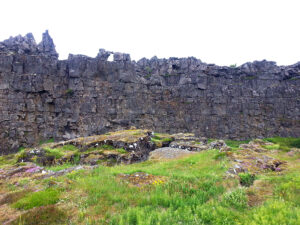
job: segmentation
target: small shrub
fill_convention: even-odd
[[[225,194],[223,198],[223,205],[224,203],[227,207],[228,206],[238,209],[243,209],[247,207],[248,206],[247,204],[248,200],[246,196],[245,190],[243,188],[239,188],[231,192]]]
[[[67,144],[69,145],[64,145],[57,149],[60,149],[62,151],[76,151],[79,149],[73,145]]]
[[[67,89],[65,92],[66,95],[73,95],[74,94],[74,90],[70,89]]]
[[[57,159],[60,159],[63,155],[63,153],[59,150],[61,149],[53,148],[55,149],[47,148],[45,149],[46,155],[46,157]]]
[[[248,144],[249,142],[249,140],[241,141],[231,140],[227,140],[225,141],[226,145],[228,145],[230,147],[234,148],[238,148],[240,144]]]
[[[263,148],[270,150],[275,150],[280,149],[280,145],[278,144],[275,144],[271,145],[265,145],[261,147],[265,147]]]
[[[23,198],[19,200],[15,203],[14,202],[13,207],[19,209],[23,209],[27,210],[36,207],[41,206],[54,204],[58,202],[60,194],[58,190],[56,189],[45,189],[47,190],[31,193],[29,194]]]
[[[300,176],[293,174],[289,175],[291,176],[285,178],[285,180],[282,180],[280,184],[276,186],[275,192],[277,196],[286,201],[290,201],[294,203],[299,206],[300,206]]]
[[[172,140],[172,138],[164,138],[160,141],[165,142],[171,142]]]
[[[293,141],[292,141],[290,145],[292,146],[290,147],[300,148],[300,138],[297,139]]]
[[[106,145],[101,145],[100,148],[104,150],[114,150],[115,148],[113,146],[109,145],[104,144]]]
[[[81,153],[77,152],[73,155],[72,159],[72,163],[77,164],[79,164],[80,160],[81,156],[80,158],[80,154]]]
[[[252,211],[251,214],[248,219],[244,224],[255,225],[277,225],[282,224],[291,225],[295,225],[299,224],[300,218],[300,208],[292,205],[288,202],[282,201],[284,200],[281,200],[277,201],[271,201],[267,202],[262,206]]]
[[[52,139],[44,140],[40,141],[39,144],[40,145],[49,143],[53,143],[54,142],[54,138],[50,138]]]
[[[226,152],[218,152],[214,157],[215,161],[216,160],[224,159],[226,156]]]
[[[19,146],[18,152],[20,152],[26,148],[22,146],[20,148]]]
[[[152,69],[148,66],[144,69],[146,69],[147,73],[152,73]]]
[[[129,153],[123,148],[118,148],[120,149],[116,149],[116,151],[122,154],[124,154]]]
[[[248,187],[252,185],[255,179],[255,175],[254,174],[246,173],[239,173],[240,183],[241,185],[246,186]]]
[[[21,151],[17,153],[16,158],[17,156],[17,162],[20,162],[27,157],[27,151],[26,153],[25,149],[22,149]]]
[[[208,140],[207,138],[207,142],[208,144],[216,140],[216,139],[209,138]]]

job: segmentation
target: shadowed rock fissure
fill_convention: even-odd
[[[150,59],[143,58],[137,62],[131,60],[129,54],[115,53],[100,49],[97,57],[93,58],[81,55],[70,55],[67,60],[59,60],[52,38],[45,32],[41,43],[37,45],[32,34],[11,38],[0,43],[0,154],[15,151],[21,146],[31,146],[48,139],[62,140],[102,133],[132,126],[170,133],[192,132],[199,136],[230,139],[246,139],[273,136],[300,136],[300,63],[289,66],[277,66],[275,62],[263,61],[243,64],[239,67],[218,66],[204,63],[194,57],[161,59],[154,57]],[[114,61],[106,61],[112,53]]]

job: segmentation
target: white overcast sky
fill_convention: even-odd
[[[205,62],[222,65],[239,64],[250,61],[266,59],[276,61],[278,65],[294,64],[300,60],[300,0],[148,0],[77,0],[1,0],[0,5],[1,9],[0,18],[0,41],[19,34],[24,35],[29,32],[33,33],[37,42],[41,40],[42,34],[47,28],[54,41],[61,60],[67,58],[69,53],[76,54],[82,54],[95,57],[100,47],[112,51],[130,53],[132,59],[137,60],[143,57],[150,58],[155,55],[161,58],[195,56]]]

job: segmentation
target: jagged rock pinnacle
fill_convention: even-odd
[[[58,53],[56,51],[55,46],[53,40],[50,36],[48,32],[48,30],[46,30],[44,34],[43,32],[43,37],[41,42],[39,43],[38,48],[41,52],[48,54],[52,55],[50,56],[58,57]]]

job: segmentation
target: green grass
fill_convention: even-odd
[[[62,149],[56,148],[53,149],[49,148],[45,148],[46,156],[50,158],[52,158],[52,157],[56,159],[59,159],[64,155],[62,151],[60,150]]]
[[[208,137],[207,142],[208,144],[216,140],[217,139],[209,138]]]
[[[113,146],[109,145],[102,145],[98,147],[104,150],[114,150],[115,148]]]
[[[294,225],[298,225],[300,220],[300,208],[293,205],[283,200],[279,199],[280,200],[273,200],[266,202],[263,206],[256,208],[251,211],[249,216],[247,219],[245,224],[254,225],[276,225],[281,224]]]
[[[30,193],[15,203],[13,205],[14,208],[27,210],[32,208],[42,206],[54,204],[58,202],[59,201],[60,193],[57,189],[54,189],[50,188],[43,191],[36,192]]]
[[[75,152],[75,154],[78,150],[78,148],[72,145],[63,145],[63,146],[56,148],[52,148],[46,147],[44,148],[46,153],[46,156],[52,158],[58,159],[62,158],[65,154],[65,153],[70,152]]]
[[[113,146],[109,145],[103,145],[96,147],[92,147],[86,150],[86,152],[98,151],[101,152],[105,150],[114,150],[122,154],[124,154],[129,153],[123,148],[114,148]]]
[[[251,208],[248,204],[247,187],[242,188],[238,186],[239,180],[232,181],[224,179],[224,173],[228,167],[226,156],[219,153],[215,150],[209,150],[181,159],[157,162],[151,161],[128,165],[120,165],[113,167],[105,167],[101,166],[88,174],[78,173],[71,178],[76,180],[71,190],[80,190],[88,196],[78,207],[84,208],[88,213],[81,217],[82,221],[88,224],[140,224],[144,225],[151,224],[223,224],[263,224],[276,224],[276,214],[271,210],[276,204],[275,211],[281,210],[279,221],[283,224],[294,224],[299,219],[300,199],[299,187],[300,175],[296,171],[293,175],[289,173],[283,176],[261,176],[256,179],[269,179],[274,186],[274,196],[264,204]],[[143,188],[128,185],[126,182],[118,181],[117,175],[121,173],[131,174],[136,172],[143,172],[157,176],[162,177],[163,183],[156,185],[149,185]],[[226,189],[221,183],[234,182],[230,189]],[[234,147],[244,142],[238,142],[234,141],[229,144]],[[93,215],[103,215],[97,219],[93,219]],[[74,201],[79,201],[75,197]]]
[[[45,167],[45,169],[55,171],[55,172],[58,171],[69,168],[74,166],[75,165],[70,163],[66,163],[62,165],[49,166]]]
[[[128,152],[123,148],[119,148],[117,149],[116,150],[116,151],[122,154],[127,154]]]
[[[255,175],[248,173],[240,173],[238,174],[239,176],[241,185],[246,186],[248,187],[252,185],[255,179]]]
[[[196,211],[202,213],[205,204],[211,205],[210,201],[218,202],[218,198],[224,194],[226,190],[223,186],[218,184],[222,179],[222,175],[226,169],[226,160],[216,162],[214,158],[217,153],[215,150],[209,150],[184,159],[162,162],[156,162],[148,161],[137,164],[133,164],[126,166],[122,165],[109,168],[107,167],[100,167],[89,174],[89,176],[84,175],[76,177],[76,183],[73,187],[74,190],[82,189],[88,196],[84,205],[93,208],[94,214],[105,214],[105,220],[109,220],[113,224],[151,224],[156,221],[154,224],[175,224],[179,221],[186,223],[194,221],[194,215]],[[163,183],[157,185],[147,186],[145,190],[138,187],[128,187],[127,183],[117,181],[116,175],[120,173],[125,173],[130,174],[136,172],[143,172],[161,177],[165,177]],[[203,221],[199,217],[198,221]],[[214,221],[216,219],[210,218]]]
[[[73,145],[67,144],[68,145],[64,145],[56,149],[59,149],[61,151],[65,151],[63,152],[68,151],[78,151],[78,148]]]
[[[13,164],[16,163],[17,159],[14,154],[9,154],[11,155],[6,155],[0,156],[0,168],[9,164]]]
[[[266,149],[271,150],[275,150],[280,149],[280,145],[278,144],[274,144],[272,145],[268,145],[262,146]]]
[[[169,136],[171,135],[160,133],[155,133],[151,139],[151,141],[155,144],[156,144],[157,147],[162,147],[163,143],[171,142],[174,139]]]
[[[275,144],[279,145],[279,149],[287,151],[291,148],[300,148],[300,138],[294,138],[290,137],[286,138],[280,137],[274,137],[272,138],[265,138],[264,140],[271,142]]]
[[[224,194],[223,198],[222,203],[226,206],[232,207],[236,209],[244,209],[248,207],[247,200],[248,202],[246,195],[245,189],[241,188],[238,188],[233,191],[229,192],[225,194]]]
[[[244,144],[248,144],[249,142],[249,140],[242,141],[230,140],[225,140],[225,143],[230,147],[235,148],[239,148],[239,145]]]
[[[54,142],[54,138],[50,138],[52,139],[45,140],[41,140],[39,143],[39,145],[50,143],[53,143]]]
[[[300,218],[300,178],[299,153],[292,156],[283,151],[274,151],[266,152],[271,156],[288,162],[288,169],[279,173],[271,172],[255,175],[255,183],[253,176],[247,173],[241,173],[237,178],[228,178],[226,172],[232,165],[224,152],[220,153],[216,150],[206,150],[181,159],[161,161],[148,161],[127,165],[119,165],[112,167],[99,166],[97,169],[76,171],[54,179],[38,180],[27,178],[18,182],[18,186],[12,185],[16,194],[20,192],[21,187],[27,187],[33,184],[33,191],[37,186],[44,191],[34,192],[29,192],[24,195],[16,196],[9,204],[14,208],[27,211],[19,221],[25,221],[25,224],[44,224],[40,221],[50,224],[68,223],[73,224],[112,224],[129,225],[133,224],[146,225],[161,224],[165,225],[182,224],[199,224],[222,225],[248,224],[252,225],[299,224]],[[157,177],[162,182],[145,185],[141,182],[139,186],[134,186],[127,181],[119,178],[119,173],[132,174],[137,172],[143,172]],[[254,195],[263,190],[265,186],[255,186],[261,182],[269,184],[271,194],[266,196],[265,202],[249,207],[248,202],[250,190]],[[293,146],[297,146],[297,138],[272,138],[274,145],[264,146],[273,149],[283,146],[289,149]],[[231,148],[238,148],[240,144],[247,143],[249,141],[225,141]],[[125,154],[125,149],[116,149],[109,145],[99,146],[99,150],[113,150]],[[69,146],[58,148],[60,152],[73,152],[78,153],[76,148]],[[66,164],[47,168],[56,171],[72,166],[71,162]],[[167,137],[157,133],[153,138],[160,141]],[[30,218],[37,218],[38,223],[34,223]],[[246,186],[241,187],[240,182]],[[61,214],[62,220],[58,220]],[[65,220],[68,216],[70,221]]]

